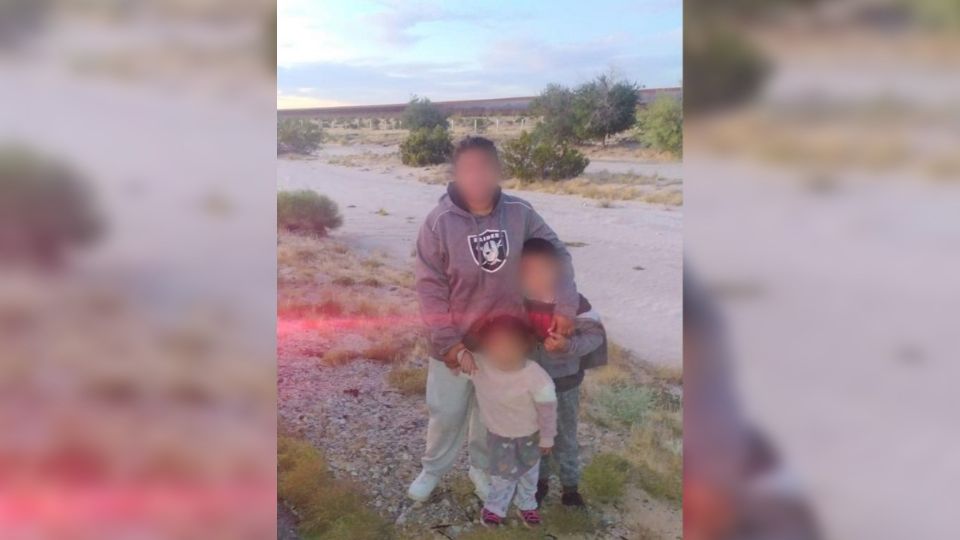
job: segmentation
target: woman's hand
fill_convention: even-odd
[[[551,353],[561,353],[567,351],[569,343],[568,339],[561,334],[556,332],[551,332],[544,342],[544,348]]]
[[[442,360],[444,364],[448,367],[455,376],[459,374],[460,370],[460,361],[458,357],[459,351],[467,349],[462,343],[458,343],[451,348],[446,354]]]
[[[459,367],[466,375],[474,375],[478,370],[476,362],[471,352],[465,348],[459,354],[460,360]]]

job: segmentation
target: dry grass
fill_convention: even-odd
[[[524,182],[514,179],[508,180],[503,183],[504,188],[567,195],[573,195],[601,201],[600,206],[606,208],[614,206],[612,201],[620,201],[635,200],[655,204],[674,206],[682,205],[683,199],[679,181],[656,176],[649,176],[630,173],[616,173],[600,172],[586,174],[573,179],[561,181],[542,181]]]
[[[337,366],[346,364],[355,359],[362,357],[363,355],[355,350],[343,348],[332,348],[325,352],[322,358],[323,363],[329,366]]]
[[[655,379],[669,385],[682,385],[683,371],[681,366],[656,364],[656,365],[651,364],[647,366],[648,370]]]
[[[683,202],[683,192],[680,190],[670,190],[666,191],[658,191],[644,194],[639,197],[639,200],[651,204],[657,204],[669,206],[682,206]]]
[[[402,367],[398,365],[393,368],[388,374],[388,383],[405,395],[423,395],[425,391],[427,376],[427,372],[426,368],[420,367]]]
[[[323,539],[346,538],[357,540],[382,540],[394,537],[392,527],[373,512],[365,507],[366,497],[356,485],[332,477],[320,451],[304,440],[281,435],[278,439],[278,470],[277,485],[279,497],[295,512],[299,519],[298,531],[302,537]]]
[[[644,490],[653,497],[662,498],[677,502],[681,501],[682,493],[682,414],[678,411],[670,411],[660,410],[650,415],[642,422],[635,427],[630,439],[626,456],[636,471],[639,483]]]
[[[383,286],[393,286],[409,290],[413,284],[412,271],[385,264],[379,257],[363,257],[350,251],[348,247],[333,239],[282,233],[278,239],[278,314],[285,318],[313,318],[354,316],[375,317],[412,311],[405,298],[385,297],[380,290]]]

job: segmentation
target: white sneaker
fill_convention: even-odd
[[[423,470],[410,486],[407,493],[408,497],[415,501],[422,502],[428,500],[432,492],[438,484],[439,480],[438,476]]]
[[[471,466],[468,472],[468,476],[475,486],[475,493],[482,501],[486,501],[489,492],[490,484],[490,479],[488,474],[480,469]]]

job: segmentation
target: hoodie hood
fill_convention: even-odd
[[[462,211],[468,215],[472,216],[465,202],[453,182],[447,183],[446,194],[440,198],[440,204],[449,204],[453,207]],[[501,188],[498,185],[494,197],[494,201],[491,213],[495,212],[500,204],[502,192]]]

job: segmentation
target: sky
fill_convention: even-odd
[[[279,108],[402,103],[417,95],[437,101],[537,95],[549,82],[573,86],[610,71],[646,87],[680,86],[682,75],[682,0],[477,1],[357,0],[278,0],[278,104]]]

